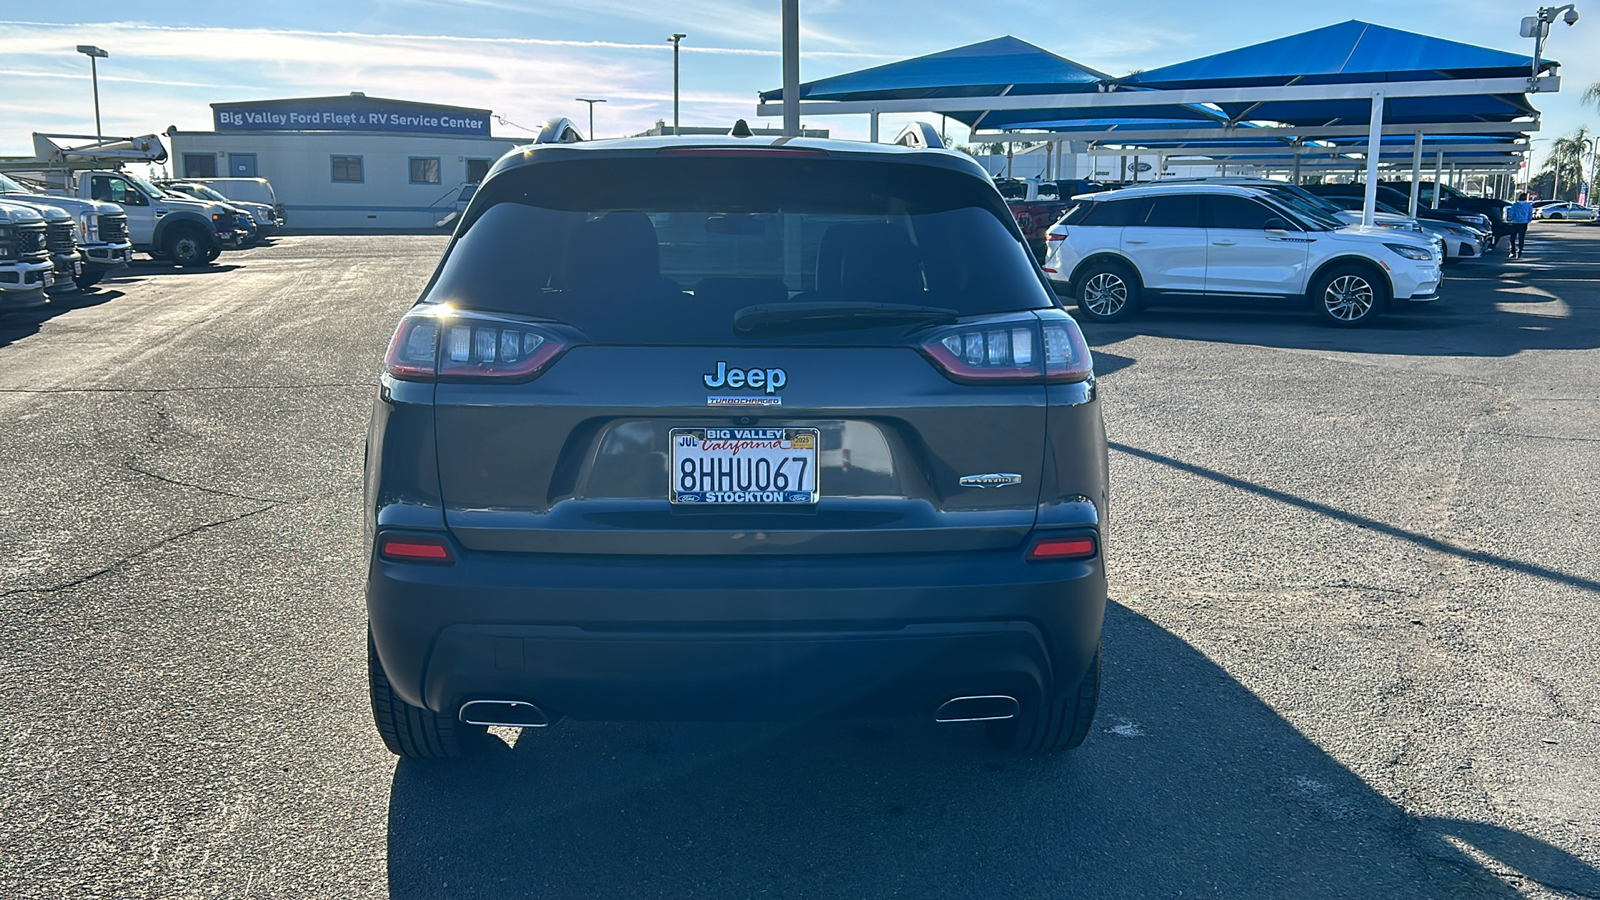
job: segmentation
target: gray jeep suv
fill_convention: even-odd
[[[457,757],[485,744],[487,726],[540,727],[560,719],[699,720],[925,715],[944,721],[986,721],[998,738],[1024,753],[1066,750],[1083,741],[1095,711],[1106,584],[1103,561],[1108,492],[1105,437],[1089,352],[1076,323],[1060,309],[988,173],[960,153],[833,141],[671,137],[528,146],[501,159],[472,199],[432,280],[394,332],[371,421],[365,471],[371,700],[378,729],[389,750],[406,757]]]

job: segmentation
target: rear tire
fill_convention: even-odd
[[[368,638],[369,692],[375,725],[384,744],[394,755],[410,759],[450,759],[468,756],[481,751],[491,740],[485,727],[468,725],[455,718],[410,705],[395,695],[380,662],[369,630]]]
[[[1098,322],[1116,322],[1132,317],[1138,310],[1142,293],[1137,278],[1127,265],[1110,260],[1090,263],[1074,283],[1073,296],[1080,311],[1087,320]]]
[[[176,229],[167,239],[164,246],[165,256],[178,265],[185,268],[195,268],[204,266],[209,263],[207,256],[210,243],[200,229],[190,226],[183,226]]]
[[[1334,265],[1319,277],[1309,293],[1312,303],[1326,323],[1339,327],[1360,327],[1368,325],[1379,316],[1388,303],[1389,289],[1386,280],[1379,278],[1368,267],[1352,264]]]
[[[1015,719],[995,723],[990,733],[1002,745],[1017,753],[1033,755],[1057,753],[1078,748],[1089,734],[1097,708],[1101,676],[1102,649],[1098,647],[1087,672],[1077,687],[1064,696],[1054,698],[1044,708],[1035,710],[1031,720],[1024,714]]]

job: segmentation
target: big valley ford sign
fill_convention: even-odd
[[[489,111],[354,97],[336,97],[326,99],[267,101],[231,104],[212,104],[216,131],[380,131],[436,134],[489,135]]]

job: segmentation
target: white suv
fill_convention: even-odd
[[[1394,300],[1422,302],[1438,299],[1442,256],[1430,236],[1389,228],[1350,225],[1305,206],[1287,204],[1265,192],[1246,186],[1198,183],[1145,186],[1081,196],[1074,207],[1048,232],[1045,271],[1061,292],[1076,302],[1084,317],[1093,321],[1117,321],[1135,314],[1145,301],[1164,295],[1306,298],[1328,322],[1341,326],[1367,325]]]

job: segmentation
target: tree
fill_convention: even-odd
[[[1550,199],[1576,199],[1580,183],[1584,180],[1584,161],[1590,149],[1588,126],[1581,126],[1574,132],[1556,139],[1552,143],[1550,152],[1544,161],[1544,167],[1539,176],[1541,180],[1548,177],[1554,182]]]
[[[1600,108],[1600,82],[1595,82],[1588,86],[1581,97],[1581,102],[1587,104],[1593,104]]]

